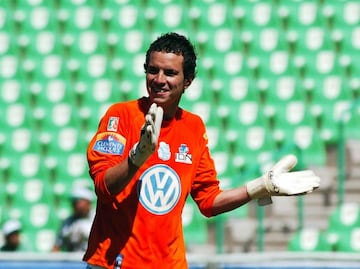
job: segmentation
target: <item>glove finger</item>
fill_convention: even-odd
[[[151,127],[154,131],[154,122],[153,117],[149,114],[148,113],[145,117],[145,128],[148,128],[148,126],[152,126]]]
[[[152,118],[154,118],[156,113],[157,107],[158,106],[154,103],[152,104],[151,105],[148,111],[147,115],[151,115]]]
[[[300,171],[289,173],[292,177],[296,178],[299,183],[307,184],[311,184],[314,188],[318,188],[320,185],[320,181],[321,181],[320,177],[316,176],[313,171],[309,170],[303,170],[305,171]]]
[[[160,131],[163,118],[163,111],[162,107],[157,107],[155,118],[154,126],[155,132],[156,139],[159,135]]]
[[[277,162],[271,170],[272,170],[275,176],[288,171],[292,169],[296,164],[297,163],[297,159],[295,155],[288,155],[284,157],[279,161]]]
[[[306,193],[310,192],[319,187],[320,183],[320,178],[313,173],[313,172],[309,170],[307,171],[301,171],[288,173],[284,173],[278,177],[274,179],[274,185],[278,187],[280,191],[280,193],[284,193],[288,195],[294,195]]]

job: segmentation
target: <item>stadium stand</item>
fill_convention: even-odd
[[[327,229],[327,219],[342,201],[338,188],[344,189],[346,201],[359,203],[360,184],[358,151],[360,115],[359,102],[353,102],[360,97],[359,66],[358,56],[360,51],[360,2],[352,0],[290,0],[229,0],[223,1],[201,0],[53,0],[0,0],[0,182],[4,188],[0,188],[0,225],[9,217],[17,217],[25,221],[24,238],[29,242],[36,242],[32,249],[38,252],[50,252],[55,237],[54,233],[61,220],[69,214],[69,206],[63,197],[74,185],[90,181],[87,174],[85,154],[86,146],[108,104],[116,101],[137,98],[144,93],[143,63],[145,51],[150,41],[160,33],[168,31],[178,31],[189,36],[197,46],[199,58],[197,79],[183,97],[182,105],[203,117],[208,129],[212,150],[223,188],[235,186],[265,171],[279,155],[294,151],[300,158],[299,167],[309,167],[321,172],[325,183],[319,191],[299,201],[285,203],[276,201],[265,211],[265,235],[260,235],[261,223],[259,209],[251,204],[221,219],[206,221],[187,208],[184,212],[185,237],[189,246],[203,244],[228,244],[227,251],[286,250],[293,234],[289,250],[328,250],[328,246],[317,240]],[[331,245],[333,251],[358,251],[359,247],[349,244],[359,237],[356,227],[338,240],[338,246]],[[338,143],[345,142],[348,153],[347,172],[342,181],[338,180]],[[214,227],[221,222],[226,222],[219,236]],[[249,231],[248,237],[242,237],[243,231]],[[230,235],[223,241],[225,231]]]

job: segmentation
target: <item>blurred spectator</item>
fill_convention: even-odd
[[[90,231],[94,215],[92,208],[93,196],[93,192],[86,188],[77,188],[72,192],[71,199],[73,213],[67,218],[66,218],[62,224],[57,237],[53,251],[70,251],[75,252],[79,251],[81,252],[86,250],[87,246],[88,238]]]
[[[4,243],[0,250],[3,251],[17,251],[21,250],[21,241],[20,237],[21,229],[21,223],[17,220],[9,220],[3,224],[2,232],[4,237]]]

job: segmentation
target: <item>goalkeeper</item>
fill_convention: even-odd
[[[311,171],[289,172],[296,165],[296,157],[292,155],[286,156],[282,159],[268,172],[256,179],[249,181],[246,185],[230,190],[220,190],[213,160],[209,152],[205,126],[200,117],[179,107],[181,96],[191,84],[196,74],[196,56],[193,46],[187,38],[175,33],[168,33],[161,36],[152,43],[146,53],[145,68],[147,96],[136,100],[112,104],[101,119],[98,129],[88,147],[87,156],[91,175],[97,196],[97,208],[89,238],[88,247],[83,259],[88,264],[88,268],[125,269],[149,268],[176,269],[188,268],[182,228],[182,212],[186,199],[190,195],[205,216],[210,217],[238,208],[253,199],[259,199],[264,203],[269,202],[272,196],[283,196],[307,194],[319,187],[320,179]]]

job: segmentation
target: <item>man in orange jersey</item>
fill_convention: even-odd
[[[165,269],[181,269],[188,268],[184,243],[181,217],[185,201],[190,193],[203,215],[209,217],[237,208],[253,199],[270,199],[274,195],[296,195],[308,193],[319,186],[320,179],[310,171],[287,172],[296,164],[296,157],[291,155],[280,160],[271,171],[243,186],[230,190],[221,190],[213,162],[209,152],[205,126],[200,117],[180,108],[179,103],[182,95],[195,78],[196,56],[193,46],[185,36],[174,33],[169,33],[161,36],[152,43],[147,51],[144,67],[146,75],[146,87],[148,95],[137,100],[112,104],[101,120],[97,132],[89,144],[87,155],[90,169],[90,174],[94,182],[97,198],[96,214],[89,237],[88,248],[84,256],[89,268],[126,269],[160,268]]]

